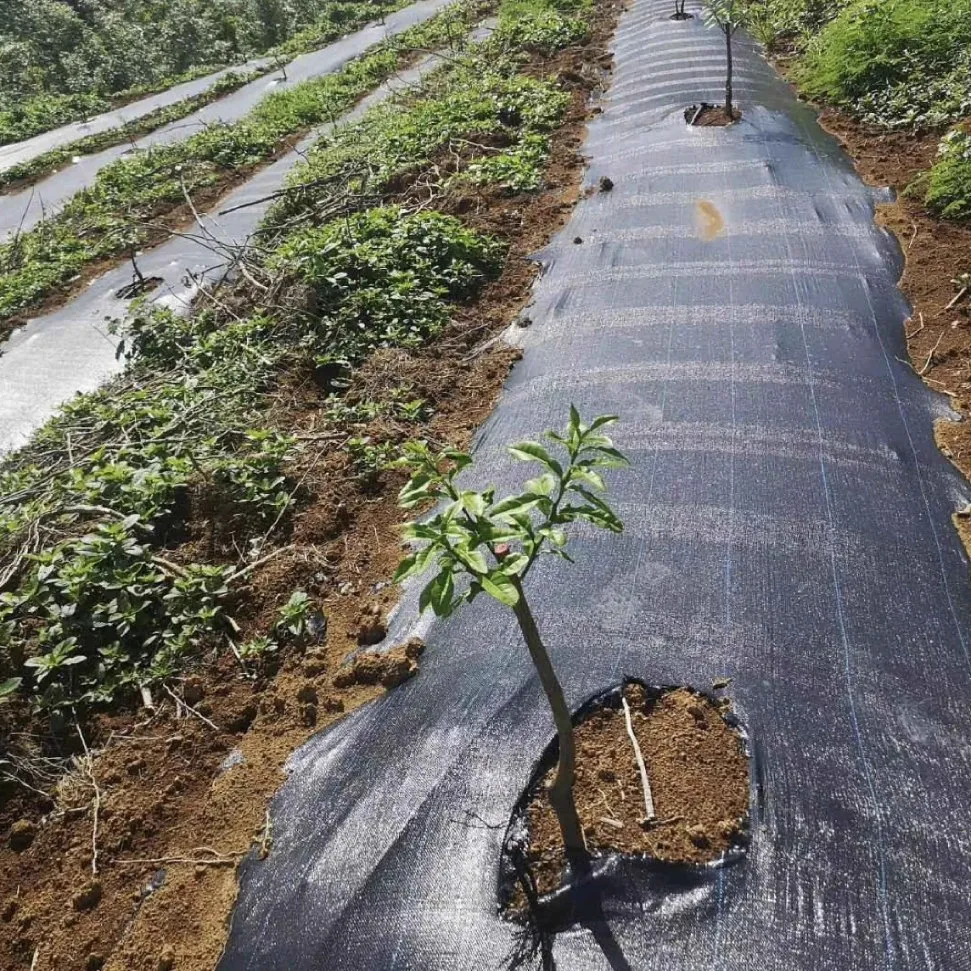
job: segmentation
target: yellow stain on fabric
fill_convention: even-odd
[[[698,237],[706,242],[711,242],[723,232],[725,227],[725,222],[720,212],[712,202],[705,200],[698,200],[695,205],[695,224]]]

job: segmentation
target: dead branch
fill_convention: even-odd
[[[923,377],[931,367],[934,355],[943,340],[944,333],[943,330],[934,346],[928,355],[924,365],[917,374]]]
[[[214,730],[220,732],[220,728],[204,715],[190,705],[181,697],[176,694],[167,684],[163,684],[164,690],[176,701],[177,709],[180,706],[188,711]]]
[[[650,785],[646,768],[638,740],[634,734],[629,707],[626,698],[622,695],[622,702],[627,732],[631,741],[640,775],[644,796],[647,822],[651,822],[656,818],[656,814]]]
[[[82,765],[94,791],[93,805],[92,846],[92,856],[91,867],[93,876],[97,876],[99,815],[101,803],[101,792],[93,771],[93,758],[82,731],[75,712],[75,726],[85,754]]]

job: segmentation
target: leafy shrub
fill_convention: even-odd
[[[328,225],[298,232],[278,249],[270,262],[270,269],[284,271],[315,291],[317,320],[315,342],[328,360],[352,364],[378,346],[416,346],[441,329],[450,317],[446,301],[463,299],[473,295],[483,280],[498,269],[504,251],[501,244],[465,228],[457,219],[432,212],[408,216],[396,207],[377,208]]]
[[[0,595],[0,622],[12,636],[15,651],[36,650],[24,663],[45,706],[52,708],[110,700],[114,693],[172,674],[176,664],[219,628],[228,571],[221,567],[191,566],[175,574],[160,567],[138,535],[140,520],[134,515],[114,523],[100,523],[93,532],[33,556],[36,566],[28,583],[12,594]]]
[[[569,105],[569,96],[548,83],[516,73],[516,62],[491,44],[480,46],[469,58],[430,80],[418,99],[388,102],[371,110],[358,124],[347,126],[312,148],[307,161],[293,169],[287,184],[292,191],[269,213],[268,224],[286,224],[295,219],[310,217],[333,190],[334,181],[348,179],[351,189],[382,191],[395,180],[438,157],[470,153],[481,136],[498,135],[512,144],[501,152],[502,161],[473,160],[472,180],[503,185],[516,191],[537,188],[548,151],[548,141],[534,137],[553,131]]]
[[[798,76],[808,94],[862,111],[874,120],[891,124],[940,123],[967,106],[969,70],[968,49],[971,44],[971,0],[856,0],[827,25],[810,45]]]
[[[938,158],[926,179],[926,202],[931,209],[947,218],[971,218],[971,133],[963,129],[954,129],[941,140]]]

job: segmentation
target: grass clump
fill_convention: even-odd
[[[945,135],[940,144],[937,160],[925,179],[926,189],[925,200],[931,209],[945,218],[964,219],[971,217],[971,132],[963,128],[958,128]]]
[[[286,241],[269,260],[269,270],[290,275],[311,290],[312,341],[327,352],[317,360],[322,363],[354,364],[378,346],[414,347],[441,330],[451,314],[447,303],[471,296],[482,279],[496,273],[504,255],[502,245],[465,228],[457,219],[434,212],[407,215],[396,207],[384,207],[353,215],[349,220],[303,230]]]
[[[892,127],[940,125],[968,110],[971,96],[971,0],[856,0],[825,26],[809,46],[797,76],[808,95],[842,105],[872,121]]]

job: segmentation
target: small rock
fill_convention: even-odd
[[[32,822],[26,819],[22,819],[15,822],[10,828],[8,835],[8,842],[11,849],[18,853],[23,852],[31,846],[36,836],[37,830],[36,825]]]
[[[92,953],[87,956],[85,967],[85,971],[99,971],[104,966],[106,959],[104,956],[98,953]]]
[[[299,717],[302,724],[307,727],[313,727],[317,724],[318,708],[316,704],[304,704],[299,707]]]
[[[325,640],[328,627],[327,617],[319,610],[314,610],[309,617],[307,623],[307,630],[309,637],[313,643],[320,644]]]
[[[725,678],[721,678],[717,679],[712,682],[712,689],[716,691],[724,690],[731,684],[733,679],[729,677]]]
[[[397,659],[387,666],[381,677],[380,682],[383,687],[389,690],[396,687],[416,674],[418,669],[417,664],[411,659],[406,657]]]
[[[0,918],[4,923],[11,921],[16,914],[19,907],[19,903],[17,899],[11,896],[5,900],[0,910]]]
[[[583,240],[581,236],[577,236],[573,238],[573,243],[576,245],[582,244]]]
[[[524,328],[528,328],[532,323],[531,318],[525,314],[520,314],[514,322],[517,327]]]
[[[76,911],[85,911],[90,910],[97,906],[102,897],[103,889],[99,880],[92,881],[74,895],[71,900],[72,906]]]
[[[160,953],[156,963],[157,971],[172,971],[175,965],[175,952],[172,945],[165,945]]]
[[[599,187],[602,192],[610,192],[614,187],[614,183],[608,176],[602,176],[599,181]]]

